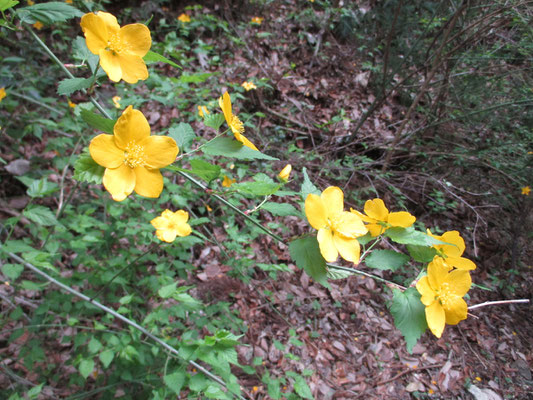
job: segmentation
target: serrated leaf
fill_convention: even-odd
[[[0,0],[0,11],[2,11],[2,12],[8,9],[13,7],[19,3],[19,1],[13,0]]]
[[[267,202],[260,208],[267,211],[276,216],[300,216],[301,214],[295,207],[288,203],[283,203]]]
[[[60,95],[64,95],[68,96],[72,93],[78,90],[86,89],[90,87],[94,81],[92,78],[67,78],[60,81],[58,85],[57,92]]]
[[[103,117],[88,110],[84,109],[81,112],[81,117],[88,125],[97,130],[109,134],[113,134],[113,129],[116,122],[115,120],[110,119]]]
[[[425,263],[431,262],[437,253],[436,249],[432,247],[423,246],[417,245],[406,245],[407,249],[409,253],[414,260],[418,262]]]
[[[310,236],[294,240],[288,244],[291,257],[299,268],[303,270],[316,281],[326,287],[330,287],[327,281],[327,275],[326,262],[320,252],[318,242],[315,236]]]
[[[304,202],[309,194],[313,194],[320,195],[321,193],[319,189],[311,182],[307,173],[307,169],[304,167],[302,171],[304,177],[304,181],[302,184],[300,192],[303,201],[304,199]]]
[[[14,281],[20,276],[24,269],[23,265],[17,264],[3,264],[1,268],[2,272],[10,281]]]
[[[91,353],[97,353],[102,347],[102,345],[100,341],[99,341],[94,337],[93,336],[89,342],[88,347],[88,348]]]
[[[225,119],[224,115],[220,113],[216,113],[218,114],[209,114],[205,115],[203,121],[205,126],[210,127],[216,130],[218,130],[223,123],[224,123]]]
[[[210,182],[215,179],[219,177],[221,169],[219,166],[211,164],[202,160],[198,159],[190,159],[191,168],[190,172],[198,176],[208,182]]]
[[[386,229],[385,234],[387,236],[396,243],[405,244],[427,246],[431,246],[435,244],[440,244],[445,243],[430,236],[423,232],[417,231],[412,227],[406,228],[396,227]]]
[[[390,250],[374,250],[365,259],[365,264],[369,267],[384,270],[390,270],[395,271],[409,261],[410,257],[402,253],[397,252]]]
[[[195,133],[193,129],[190,124],[181,122],[176,126],[169,129],[168,135],[173,138],[176,142],[181,152],[185,151],[190,149],[190,146],[192,142],[196,137]]]
[[[104,368],[107,368],[110,364],[112,361],[114,357],[114,352],[110,349],[108,349],[103,351],[99,354],[99,358]]]
[[[32,24],[38,21],[47,24],[52,24],[58,22],[62,22],[75,17],[80,17],[84,15],[81,11],[74,7],[63,2],[49,2],[36,4],[31,6],[17,9],[16,12],[21,22]]]
[[[167,298],[173,295],[176,291],[177,282],[174,282],[174,283],[161,287],[158,291],[158,295],[163,298]]]
[[[102,184],[102,178],[105,171],[105,168],[99,165],[94,161],[86,149],[77,159],[74,165],[74,173],[73,178],[78,181],[83,182],[98,184]]]
[[[79,369],[80,373],[83,377],[85,380],[91,374],[94,369],[94,364],[95,366],[94,360],[90,359],[84,359],[80,362]]]
[[[38,180],[35,180],[28,186],[27,193],[30,197],[35,198],[44,197],[58,190],[58,184],[48,181],[46,177]]]
[[[314,399],[311,391],[304,378],[300,376],[294,376],[293,379],[294,379],[294,383],[293,385],[295,390],[298,395],[306,399]]]
[[[43,206],[36,205],[29,208],[25,209],[23,213],[25,217],[39,225],[46,226],[52,226],[58,224],[58,222],[53,212],[49,209]]]
[[[240,192],[256,196],[266,196],[271,195],[277,192],[277,191],[282,185],[280,184],[264,182],[243,182],[241,183],[233,184],[231,188]]]
[[[278,160],[278,159],[267,155],[243,145],[238,141],[228,137],[218,137],[213,140],[202,147],[202,151],[206,154],[214,156],[222,156],[239,159],[249,159]]]
[[[198,73],[190,74],[184,73],[179,77],[178,81],[181,83],[202,83],[206,81],[206,80],[214,74],[210,73]]]
[[[327,272],[327,278],[333,280],[337,280],[346,278],[352,275],[354,275],[354,273],[344,270],[339,270],[334,268],[328,267]]]
[[[390,310],[394,318],[395,325],[402,333],[406,341],[407,348],[410,354],[414,346],[425,331],[427,327],[425,312],[425,307],[420,300],[420,295],[416,289],[412,287],[403,292],[397,289],[393,289],[393,299]]]
[[[173,61],[160,54],[157,53],[150,50],[143,58],[144,62],[148,64],[149,64],[157,62],[162,62],[172,66],[179,69],[182,69],[182,67]]]
[[[184,371],[180,370],[177,370],[171,374],[165,375],[163,379],[166,386],[170,389],[176,394],[179,395],[185,381],[186,376]]]

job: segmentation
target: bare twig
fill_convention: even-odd
[[[490,301],[471,306],[467,307],[470,312],[471,310],[487,306],[498,305],[513,304],[520,303],[525,304],[523,303],[528,303],[531,301],[528,299],[512,299],[514,300],[510,300]]]

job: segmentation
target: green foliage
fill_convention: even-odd
[[[411,352],[414,346],[418,340],[425,331],[427,327],[425,315],[425,307],[420,300],[420,295],[415,288],[409,288],[403,292],[397,289],[393,289],[393,299],[390,308],[391,314],[393,315],[396,327],[401,331],[406,341],[408,351]]]
[[[83,16],[83,13],[74,7],[63,2],[50,2],[46,3],[40,3],[27,7],[17,9],[17,17],[23,22],[32,24],[38,21],[45,24],[51,24],[66,21],[73,18]]]
[[[86,149],[77,159],[74,166],[74,174],[73,178],[78,181],[81,182],[100,184],[102,183],[102,178],[105,171],[105,168],[97,164],[92,158],[89,153]]]
[[[69,96],[74,92],[79,90],[88,89],[94,82],[94,78],[68,78],[63,80],[58,84],[57,93],[60,95],[64,95]]]
[[[172,137],[176,142],[181,152],[185,150],[190,149],[192,142],[196,137],[195,133],[193,129],[190,124],[182,122],[175,126],[169,129],[168,136]]]
[[[146,63],[149,64],[157,62],[162,62],[172,66],[176,68],[182,69],[182,67],[171,60],[167,58],[162,55],[157,53],[150,50],[143,58]]]
[[[241,143],[228,137],[218,137],[208,143],[201,149],[205,154],[213,156],[223,156],[243,160],[251,160],[255,159],[270,160],[276,160],[278,159],[265,154],[242,145]]]
[[[317,239],[314,237],[305,237],[291,241],[289,245],[289,249],[291,257],[299,268],[303,270],[312,278],[324,286],[329,287],[327,280],[327,273],[326,262],[320,253],[319,246]]]
[[[109,134],[113,134],[113,129],[116,121],[101,116],[93,112],[86,109],[81,110],[81,117],[88,125],[97,130]]]
[[[365,260],[365,264],[370,267],[378,269],[395,271],[404,265],[410,258],[405,254],[390,250],[376,250],[371,253]]]

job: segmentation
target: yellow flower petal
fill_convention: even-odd
[[[124,151],[118,148],[115,144],[114,135],[100,134],[91,140],[89,147],[89,151],[94,161],[101,166],[108,168],[118,168],[124,161]]]
[[[389,212],[384,203],[382,199],[377,198],[375,199],[366,201],[364,208],[365,213],[370,217],[375,219],[379,221],[387,221],[387,217]]]
[[[428,326],[433,334],[438,338],[440,338],[443,332],[445,325],[446,318],[445,313],[443,308],[438,301],[433,303],[433,304],[425,308],[425,313]]]
[[[428,273],[429,284],[434,290],[438,290],[446,280],[448,278],[448,274],[449,268],[445,265],[443,260],[441,257],[435,256],[432,262],[429,263],[427,269]]]
[[[471,286],[472,280],[471,282],[471,277],[469,272],[464,270],[454,270],[447,275],[446,281],[449,285],[450,289],[448,290],[452,293],[462,298],[469,290]]]
[[[376,223],[377,221],[376,219],[368,217],[368,216],[352,208],[350,208],[350,212],[353,213],[362,219],[362,221],[366,222],[367,223]]]
[[[336,232],[337,232],[344,236],[344,237],[353,239],[364,235],[369,231],[365,226],[360,218],[356,215],[352,213],[343,211],[335,219],[334,228]],[[329,204],[327,203],[323,200],[324,204]]]
[[[161,193],[163,189],[163,177],[158,169],[152,170],[142,167],[138,167],[132,170],[135,172],[136,179],[136,183],[134,189],[136,193],[142,196],[150,198],[157,198]]]
[[[121,149],[125,150],[128,145],[133,141],[137,144],[141,142],[144,139],[150,136],[150,127],[144,115],[138,110],[133,109],[130,104],[118,119],[114,127],[115,143]]]
[[[416,288],[421,295],[421,301],[424,305],[428,306],[432,304],[435,300],[436,293],[435,292],[431,287],[429,283],[429,280],[427,276],[423,276],[418,282],[417,281]]]
[[[119,32],[120,28],[120,26],[115,16],[111,14],[106,12],[99,11],[95,13],[96,16],[103,21],[107,29],[109,35],[115,34]]]
[[[343,201],[344,196],[342,190],[338,187],[334,186],[330,186],[323,191],[321,195],[322,200],[327,209],[327,216],[330,218],[335,216],[339,214],[343,211],[344,206]]]
[[[135,186],[136,176],[133,170],[124,164],[116,169],[106,168],[103,178],[103,184],[107,191],[109,191],[115,201],[122,201],[130,194],[131,194]]]
[[[245,146],[250,148],[253,150],[259,151],[256,146],[243,135],[241,134],[235,134],[235,138],[239,141]]]
[[[450,296],[447,300],[446,307],[443,307],[445,312],[445,320],[446,324],[455,325],[461,321],[467,318],[467,305],[465,301],[459,296]]]
[[[448,231],[442,235],[440,240],[445,241],[443,242],[451,243],[451,245],[442,245],[443,250],[448,257],[460,257],[463,253],[466,247],[464,240],[460,235],[458,231]]]
[[[105,21],[94,13],[89,13],[82,16],[80,25],[84,34],[86,38],[86,43],[89,50],[94,54],[99,55],[100,51],[106,48],[109,37],[107,27]]]
[[[139,142],[139,145],[144,148],[144,158],[145,166],[152,169],[166,167],[174,162],[179,151],[179,149],[174,139],[168,136],[149,136]]]
[[[291,164],[287,164],[280,172],[278,175],[281,180],[286,181],[289,179],[292,169],[292,168]]]
[[[174,213],[174,216],[176,223],[182,224],[187,222],[189,218],[189,214],[187,211],[181,210],[179,210]]]
[[[229,95],[227,91],[226,91],[220,99],[219,97],[219,105],[221,108],[228,126],[232,126],[231,125],[233,119],[232,108],[231,100]]]
[[[118,59],[122,74],[121,78],[126,82],[132,84],[136,83],[140,80],[146,80],[149,75],[146,65],[143,59],[137,55],[131,54],[119,54]]]
[[[119,82],[122,77],[122,69],[120,64],[120,60],[118,56],[112,52],[104,49],[101,49],[99,53],[100,57],[100,64],[102,68],[106,73],[111,81],[115,82]]]
[[[388,219],[387,221],[391,226],[396,227],[402,227],[406,228],[412,225],[416,220],[416,218],[409,213],[407,212],[402,211],[400,212],[393,212],[388,215]]]
[[[150,31],[146,25],[138,23],[127,25],[121,28],[119,32],[120,37],[127,46],[128,53],[138,56],[142,58],[147,54],[150,49],[152,44]]]
[[[162,215],[157,217],[151,220],[150,223],[157,229],[163,229],[167,226],[166,222],[166,218],[163,215],[166,211],[170,211],[169,210],[165,210]]]
[[[156,236],[161,240],[170,243],[174,241],[177,235],[177,231],[173,230],[166,229],[156,230]]]
[[[462,257],[448,257],[445,259],[445,263],[449,265],[450,267],[454,267],[461,270],[472,270],[476,269],[476,264],[472,261],[469,259]]]
[[[334,232],[333,237],[333,242],[341,257],[346,260],[357,264],[359,263],[360,253],[360,246],[359,242],[355,239],[350,238],[346,238]]]
[[[373,224],[369,224],[366,226],[372,237],[375,237],[381,235],[386,229],[386,228],[378,223],[371,223]]]
[[[305,213],[308,220],[311,226],[316,229],[319,230],[323,228],[327,225],[327,212],[324,204],[320,196],[313,194],[309,194],[305,201]]]
[[[188,236],[192,231],[191,226],[187,223],[189,216],[187,212],[183,210],[176,211],[175,213],[167,209],[160,216],[153,219],[150,223],[157,229],[156,234],[159,239],[166,242],[171,242],[175,240],[176,236]]]
[[[330,229],[319,229],[317,236],[317,240],[319,244],[320,251],[325,260],[329,262],[334,262],[338,257],[338,251],[333,240],[333,235]]]

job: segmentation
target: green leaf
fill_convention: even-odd
[[[88,348],[91,353],[97,353],[102,347],[102,345],[100,341],[99,341],[94,337],[93,336],[89,342],[88,347]]]
[[[409,253],[414,260],[418,262],[425,263],[431,262],[437,253],[436,249],[432,247],[423,246],[417,245],[406,245],[407,249]]]
[[[289,245],[289,249],[291,257],[300,269],[304,269],[306,273],[319,283],[326,287],[330,287],[327,281],[327,273],[326,262],[320,252],[318,242],[315,236],[311,236],[293,240]]]
[[[208,182],[210,182],[215,179],[219,177],[221,169],[219,166],[211,164],[202,160],[198,159],[191,159],[190,162],[192,168],[190,172],[198,176]]]
[[[114,352],[110,349],[106,349],[100,353],[99,358],[104,368],[107,368],[110,364],[112,361],[114,357]]]
[[[162,55],[157,53],[150,50],[143,58],[146,64],[151,64],[157,62],[162,62],[170,65],[174,67],[179,69],[183,69],[180,65]]]
[[[199,73],[191,74],[183,73],[178,80],[181,83],[202,83],[206,81],[206,80],[214,74],[210,73]]]
[[[19,3],[19,1],[13,0],[0,0],[0,11],[2,11],[2,12],[8,9],[13,7]]]
[[[41,392],[44,385],[44,383],[42,383],[36,386],[35,386],[28,391],[27,394],[28,399],[33,400],[31,399],[37,398],[37,397]]]
[[[176,142],[181,152],[190,149],[191,143],[196,137],[195,133],[193,129],[190,124],[181,122],[176,126],[169,129],[169,136],[173,138]]]
[[[29,186],[27,190],[28,195],[33,198],[44,197],[58,190],[58,186],[56,183],[50,182],[45,178],[38,180],[34,180]]]
[[[304,378],[300,376],[293,376],[294,382],[293,386],[297,394],[302,397],[306,399],[314,399],[311,391]]]
[[[365,258],[365,264],[369,267],[384,270],[390,270],[395,271],[409,261],[410,257],[402,253],[397,252],[390,250],[373,250],[370,255]]]
[[[210,127],[216,130],[218,130],[223,123],[224,123],[225,119],[224,115],[220,113],[216,113],[218,114],[208,114],[205,116],[203,121],[205,126]]]
[[[84,359],[80,362],[79,369],[80,373],[84,378],[85,380],[91,374],[94,369],[95,364],[93,359]]]
[[[406,341],[408,351],[411,353],[414,346],[426,329],[427,325],[425,314],[425,307],[420,300],[421,296],[416,289],[412,287],[403,292],[397,289],[393,289],[393,299],[390,310],[394,318],[395,325],[402,333]]]
[[[278,159],[267,155],[243,145],[239,142],[228,137],[218,137],[213,140],[202,147],[202,151],[206,154],[214,156],[222,156],[240,159],[249,159],[278,160]]]
[[[240,192],[256,196],[266,196],[271,195],[277,192],[277,190],[283,185],[279,184],[266,182],[260,182],[254,181],[256,182],[245,182],[234,184],[232,185],[232,189],[236,190]]]
[[[307,173],[307,169],[304,167],[302,171],[303,173],[304,178],[304,182],[302,184],[300,192],[302,198],[305,202],[306,199],[309,194],[313,194],[320,195],[321,193],[319,189],[311,182]]]
[[[95,80],[91,78],[67,78],[60,81],[58,85],[57,92],[60,95],[64,95],[68,96],[72,93],[79,90],[86,89],[90,87]]]
[[[73,178],[80,182],[84,182],[97,184],[101,184],[105,168],[97,164],[92,158],[89,153],[87,147],[80,155],[77,159],[74,165],[74,173]]]
[[[45,24],[52,24],[58,22],[62,22],[75,17],[82,17],[84,14],[76,8],[63,2],[48,2],[44,3],[35,4],[31,6],[17,9],[16,13],[22,22],[32,24],[39,21]]]
[[[406,228],[397,227],[393,227],[386,230],[385,235],[395,242],[402,244],[418,245],[425,246],[431,246],[435,244],[441,244],[445,242],[435,239],[423,232],[417,231],[412,227]]]
[[[163,298],[167,298],[173,295],[176,291],[177,282],[174,282],[174,283],[161,287],[158,291],[159,296]]]
[[[182,387],[184,386],[186,376],[184,371],[182,370],[177,370],[171,374],[165,375],[163,379],[166,386],[170,389],[176,394],[179,395]]]
[[[333,268],[329,267],[327,271],[327,278],[332,280],[336,280],[343,279],[355,274],[355,273],[344,270],[340,270]]]
[[[103,132],[109,134],[113,134],[113,129],[116,122],[115,120],[110,119],[103,117],[88,110],[84,109],[81,112],[81,116],[84,121],[89,125],[95,129]]]
[[[1,269],[3,274],[11,281],[15,281],[21,274],[24,269],[23,265],[17,264],[4,264]]]
[[[301,216],[301,213],[295,207],[288,203],[283,203],[267,202],[260,208],[267,211],[276,216]]]
[[[49,209],[43,206],[37,205],[31,207],[24,210],[23,215],[30,220],[40,225],[45,226],[52,226],[58,224],[58,222],[53,212]]]

